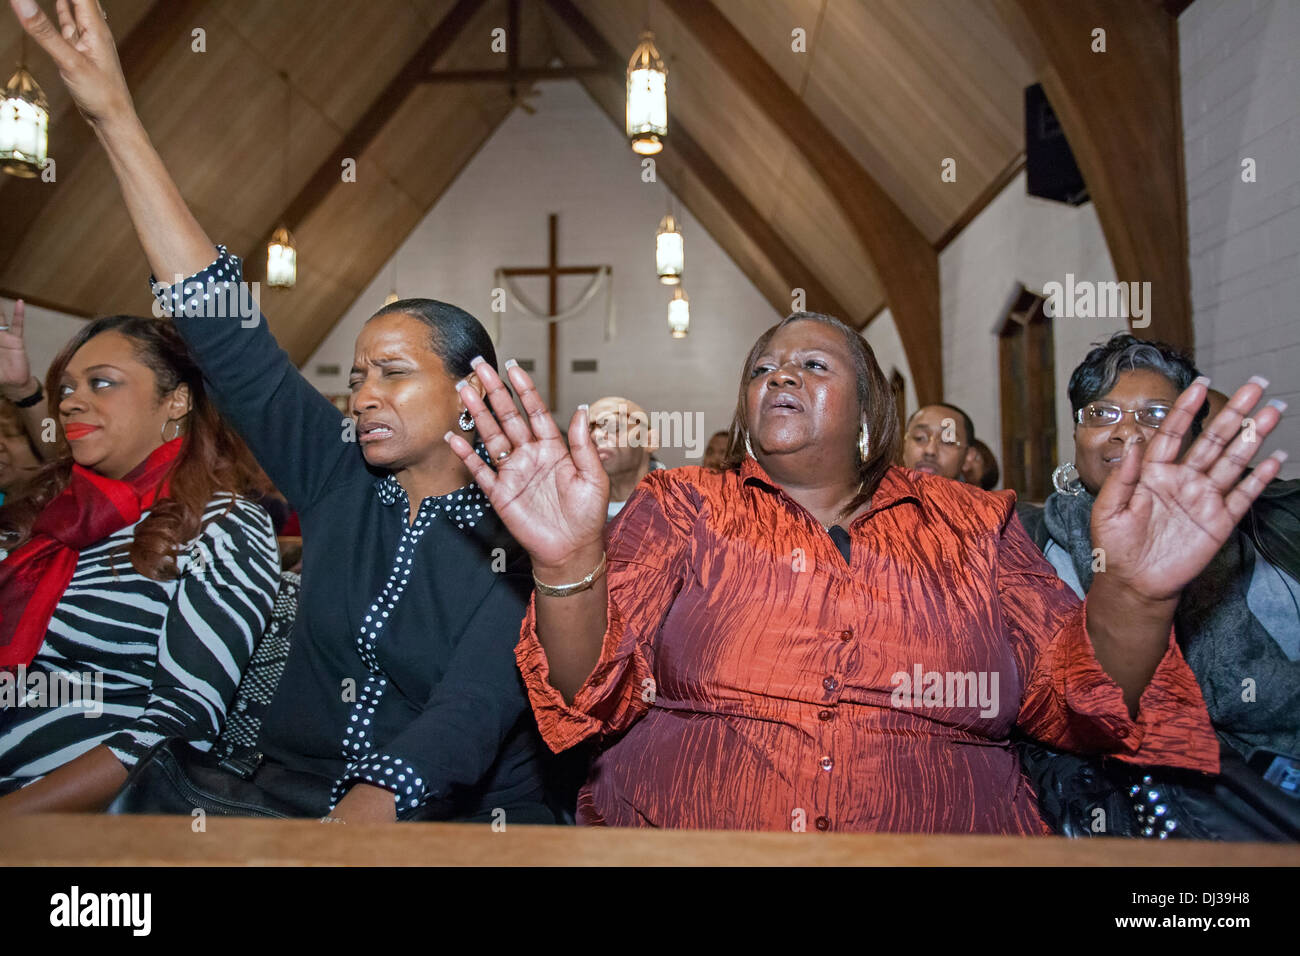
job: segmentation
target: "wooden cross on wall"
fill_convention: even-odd
[[[558,215],[552,212],[548,217],[548,232],[549,244],[548,265],[544,267],[533,267],[503,268],[500,273],[507,277],[544,276],[548,278],[548,316],[558,315],[558,280],[561,275],[596,275],[604,266],[568,266],[562,267],[558,265]],[[556,413],[557,397],[558,369],[557,361],[558,323],[551,321],[548,325],[548,361],[547,406],[552,413]]]

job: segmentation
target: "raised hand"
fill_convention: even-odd
[[[1182,441],[1206,395],[1209,380],[1201,378],[1183,392],[1143,454],[1131,444],[1119,468],[1103,483],[1091,513],[1092,544],[1103,550],[1106,563],[1105,577],[1130,589],[1135,596],[1152,603],[1175,601],[1183,588],[1204,569],[1269,482],[1276,477],[1287,454],[1279,450],[1263,460],[1247,477],[1240,478],[1265,437],[1276,427],[1286,404],[1272,401],[1254,416],[1252,428],[1242,424],[1261,399],[1267,383],[1258,378],[1241,387],[1180,459]]]
[[[495,465],[487,465],[464,438],[449,431],[445,437],[469,470],[514,538],[530,554],[535,570],[556,570],[564,574],[577,562],[587,574],[592,550],[599,555],[604,530],[610,485],[590,436],[585,405],[576,410],[569,426],[569,449],[529,375],[512,362],[506,362],[506,372],[527,414],[520,414],[501,379],[488,363],[475,359],[475,371],[486,392],[487,405],[470,386],[461,384],[458,394],[476,422],[478,433]],[[557,578],[550,583],[566,583]]]
[[[30,364],[23,336],[25,313],[25,303],[19,299],[14,306],[12,320],[8,319],[2,307],[0,307],[0,391],[20,390],[28,386],[32,378]]]
[[[31,380],[31,363],[27,356],[27,345],[22,340],[22,326],[27,310],[21,299],[13,304],[13,320],[5,315],[4,308],[0,306],[0,389],[20,389]]]
[[[94,125],[112,117],[131,114],[133,108],[112,35],[97,0],[55,0],[58,27],[43,13],[34,0],[9,0],[23,28],[52,59],[80,112]]]

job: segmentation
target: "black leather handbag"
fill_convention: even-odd
[[[182,738],[168,738],[161,742],[133,768],[125,784],[105,812],[112,814],[193,815],[196,810],[223,816],[286,818],[322,816],[329,810],[332,782],[326,778],[293,772],[264,763],[249,777],[239,775],[214,754],[200,752]]]
[[[1220,742],[1220,772],[1216,777],[1168,768],[1141,768],[1108,759],[1059,752],[1032,741],[1018,741],[1022,767],[1037,793],[1040,812],[1055,833],[1071,837],[1118,836],[1235,841],[1300,842],[1300,801],[1263,779],[1227,743]]]
[[[256,745],[262,722],[280,680],[289,653],[290,637],[299,599],[300,576],[284,571],[270,619],[242,677],[221,734],[210,752],[201,752],[180,737],[164,739],[137,763],[106,812],[113,814],[191,814],[196,810],[223,815],[287,818],[325,815],[329,808],[333,782],[323,777],[290,771],[266,761]]]

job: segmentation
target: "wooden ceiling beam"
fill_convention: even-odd
[[[482,9],[487,0],[459,0],[433,29],[425,41],[371,103],[329,156],[324,159],[301,189],[279,214],[267,224],[260,240],[244,257],[245,276],[250,279],[263,276],[266,268],[266,256],[261,254],[275,229],[282,223],[293,229],[302,224],[332,190],[341,183],[341,171],[344,160],[358,158],[397,112],[415,87],[426,79],[436,61],[445,53],[474,16]]]
[[[1053,109],[1061,123],[1096,208],[1118,281],[1151,282],[1150,325],[1135,331],[1145,338],[1161,340],[1190,351],[1194,344],[1191,302],[1177,22],[1161,4],[1110,0],[1077,0],[1073,3],[1045,5],[1034,0],[997,0],[997,10],[1011,35],[1039,77]],[[1092,52],[1094,29],[1105,29],[1106,52]]]
[[[526,68],[516,69],[513,74],[508,70],[460,70],[436,71],[423,78],[421,82],[428,83],[507,82],[520,81],[533,82],[551,80],[580,78],[598,75],[606,75],[608,71],[604,67],[580,66],[578,67]]]
[[[62,183],[69,183],[86,159],[99,153],[94,132],[71,104],[51,121],[51,157],[55,160],[56,180],[51,184],[39,178],[20,180],[5,176],[0,196],[4,227],[0,232],[0,273],[7,282],[21,288],[23,277],[6,274],[29,231],[41,218]],[[149,74],[168,52],[168,45],[185,36],[205,6],[205,0],[157,0],[118,45],[118,54],[129,89],[142,89]]]
[[[784,133],[821,180],[859,238],[882,287],[909,363],[919,402],[925,404],[942,400],[943,394],[939,265],[936,250],[898,205],[710,0],[663,0],[671,12],[708,49],[715,60]],[[673,130],[670,124],[667,142],[672,141]]]
[[[733,255],[733,260],[740,266],[771,305],[781,316],[791,313],[794,288],[803,288],[806,308],[839,316],[851,324],[858,325],[856,313],[846,309],[710,156],[670,109],[670,135],[665,150],[656,157],[656,171],[707,229],[707,220],[692,198],[695,182],[730,216],[738,228],[755,244],[772,269],[781,276],[787,288],[776,291],[760,276],[745,268],[745,257]],[[625,130],[625,117],[610,104],[624,98],[626,62],[571,0],[546,0],[551,9],[598,61],[590,80],[583,80],[590,96],[621,132]]]

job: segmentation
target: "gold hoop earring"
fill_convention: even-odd
[[[745,445],[748,456],[752,459],[756,460],[756,457],[753,451],[748,431],[745,431]]]

